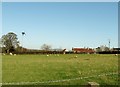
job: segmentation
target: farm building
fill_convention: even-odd
[[[72,51],[75,53],[87,53],[88,54],[95,53],[95,50],[90,48],[72,48]]]

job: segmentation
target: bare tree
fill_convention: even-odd
[[[46,44],[43,44],[41,47],[42,50],[49,51],[51,48],[51,46]]]

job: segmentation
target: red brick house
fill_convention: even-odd
[[[72,51],[75,53],[85,53],[90,54],[95,53],[94,49],[88,48],[72,48]]]

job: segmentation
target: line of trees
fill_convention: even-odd
[[[49,54],[56,53],[54,54],[58,53],[61,53],[62,55],[63,51],[62,50],[60,51],[56,51],[52,50],[52,47],[50,45],[44,44],[41,46],[41,50],[36,50],[24,48],[21,46],[20,47],[20,42],[19,42],[16,34],[12,32],[10,32],[4,35],[0,38],[0,51],[3,53],[8,53],[6,54],[13,53],[17,54],[15,53],[20,54],[37,54],[35,53],[39,54],[38,53],[44,54],[48,54],[51,53]]]
[[[41,50],[35,50],[24,48],[18,44],[20,44],[20,42],[18,40],[17,35],[15,33],[11,32],[7,33],[7,34],[2,36],[0,39],[0,50],[3,54],[4,53],[10,54],[8,53],[13,53],[24,54],[22,53],[27,54],[31,53],[34,54],[34,53],[37,54],[35,53],[39,54],[37,53],[46,54],[59,54],[57,53],[62,54],[65,52],[64,49],[58,50],[52,50],[52,47],[50,45],[44,44],[41,46]],[[96,53],[117,53],[117,50],[112,49],[114,50],[112,50],[106,46],[102,46],[104,45],[101,46],[97,48],[96,47],[96,51],[95,49]],[[74,53],[71,51],[67,52],[65,53]]]

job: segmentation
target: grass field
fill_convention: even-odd
[[[88,83],[89,82],[96,82],[100,84],[101,85],[117,85],[118,83],[118,73],[117,75],[118,69],[118,56],[112,55],[113,54],[109,55],[103,54],[105,55],[95,54],[68,54],[64,55],[60,54],[62,55],[52,55],[48,56],[44,55],[20,55],[12,56],[8,55],[2,56],[2,78],[3,83],[18,83],[27,82],[22,84],[42,85],[84,85]],[[77,58],[73,58],[76,56],[77,56]]]

